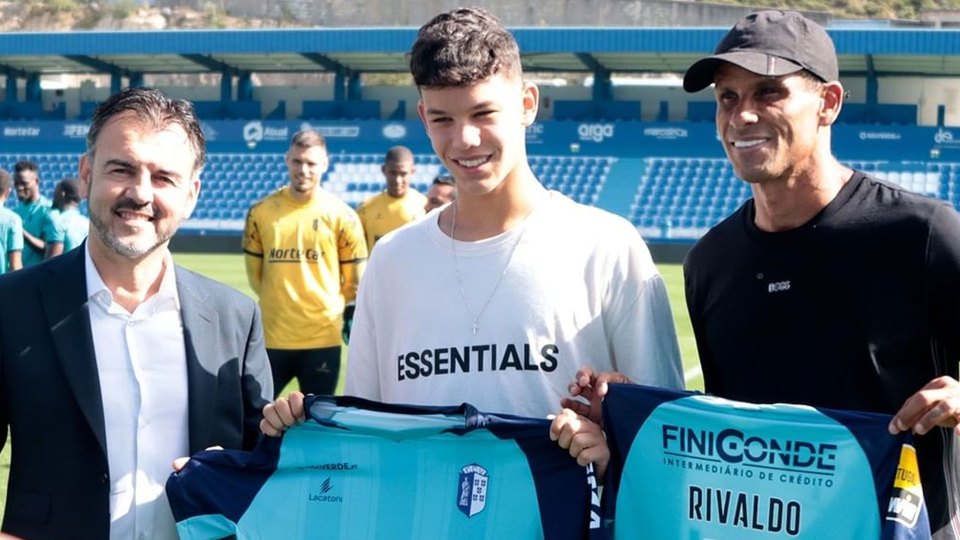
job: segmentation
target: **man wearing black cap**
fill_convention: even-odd
[[[908,192],[841,165],[831,152],[831,126],[840,114],[844,93],[833,43],[823,28],[795,12],[764,11],[744,17],[723,37],[714,54],[693,64],[684,76],[684,89],[694,93],[714,84],[718,137],[738,177],[751,185],[753,198],[709,232],[694,247],[684,264],[687,300],[708,392],[727,398],[758,402],[793,402],[822,407],[895,413],[890,432],[915,431],[922,479],[934,539],[958,539],[958,463],[956,426],[960,417],[960,385],[957,381],[960,352],[960,218],[950,205]]]
[[[723,37],[714,54],[693,64],[684,76],[684,88],[690,93],[715,85],[717,134],[738,177],[751,184],[753,198],[699,240],[684,263],[687,302],[708,393],[735,400],[766,403],[787,402],[823,407],[894,414],[890,432],[914,430],[924,494],[935,540],[960,539],[957,425],[960,418],[960,385],[957,381],[960,352],[960,217],[950,205],[912,193],[845,167],[832,155],[830,129],[840,113],[844,94],[833,43],[823,28],[795,12],[764,11],[744,17]],[[622,373],[597,373],[583,367],[569,391],[591,400],[590,406],[567,400],[551,431],[581,462],[594,461],[601,475],[610,452],[597,432],[599,406],[608,382],[630,382]]]

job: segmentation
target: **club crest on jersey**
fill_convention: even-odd
[[[468,517],[472,517],[482,511],[485,506],[488,480],[488,475],[486,469],[477,464],[472,464],[462,468],[459,476],[457,504],[460,511]]]

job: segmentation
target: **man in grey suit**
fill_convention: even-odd
[[[80,249],[0,279],[0,443],[5,443],[9,425],[12,456],[3,532],[26,538],[174,539],[177,533],[162,489],[174,460],[211,446],[250,448],[256,441],[261,410],[274,393],[263,341],[259,312],[254,302],[233,289],[174,265],[167,243],[196,206],[205,154],[203,135],[191,105],[146,88],[124,90],[103,103],[94,114],[79,172],[81,192],[88,200],[91,226],[89,238]]]

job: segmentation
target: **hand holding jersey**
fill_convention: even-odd
[[[891,434],[896,434],[900,432],[910,430],[919,435],[927,434],[934,426],[953,428],[958,436],[960,433],[960,382],[949,376],[942,376],[933,380],[910,397],[906,401],[891,421],[889,428]]]
[[[609,390],[609,383],[631,384],[629,377],[617,372],[597,372],[586,365],[578,370],[568,388],[571,397],[562,399],[561,405],[565,408],[553,420],[551,427],[551,438],[558,441],[561,447],[569,450],[571,455],[581,464],[593,463],[599,480],[603,482],[610,457],[610,453],[603,430],[602,403]]]
[[[583,366],[577,372],[573,382],[567,385],[571,398],[564,398],[560,401],[562,407],[570,409],[596,423],[602,428],[602,418],[601,409],[602,401],[609,389],[608,383],[619,383],[626,384],[633,383],[628,376],[614,371],[598,372],[588,366]]]
[[[171,467],[174,472],[180,472],[190,459],[190,457],[186,456],[175,458],[171,464]],[[206,448],[205,451],[223,450],[224,448],[219,445],[215,445]]]
[[[598,479],[602,482],[610,457],[610,453],[605,436],[600,425],[580,415],[568,408],[564,408],[561,412],[554,417],[550,427],[550,439],[558,442],[561,448],[569,450],[570,455],[576,459],[579,465],[584,466],[594,464]]]
[[[617,372],[606,372],[596,373],[591,367],[583,367],[576,373],[574,381],[569,384],[570,398],[565,398],[562,403],[564,410],[554,418],[551,428],[551,437],[560,441],[561,447],[570,450],[572,456],[582,463],[591,462],[596,466],[598,476],[602,481],[609,457],[609,450],[604,439],[594,443],[583,444],[598,429],[602,430],[602,402],[609,390],[608,383],[630,383],[629,378]],[[960,436],[960,382],[947,375],[934,379],[905,401],[890,423],[889,432],[894,435],[907,431],[923,436],[936,426],[951,428]],[[587,399],[586,403],[575,398]]]
[[[266,435],[272,437],[279,437],[288,428],[304,422],[306,418],[304,403],[305,397],[303,393],[294,391],[287,398],[279,397],[273,403],[266,405],[263,410],[263,418],[260,423],[260,429]]]

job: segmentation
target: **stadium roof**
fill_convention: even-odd
[[[0,34],[0,73],[20,77],[51,74],[139,74],[221,72],[232,74],[323,71],[351,74],[377,72],[407,72],[406,55],[417,33],[413,28],[317,28],[305,29],[114,31],[32,32]],[[682,72],[697,58],[710,52],[726,30],[722,28],[513,28],[520,45],[526,72],[595,72],[603,70],[613,73]],[[895,75],[960,76],[960,29],[829,29],[838,49],[841,71],[848,75]]]

